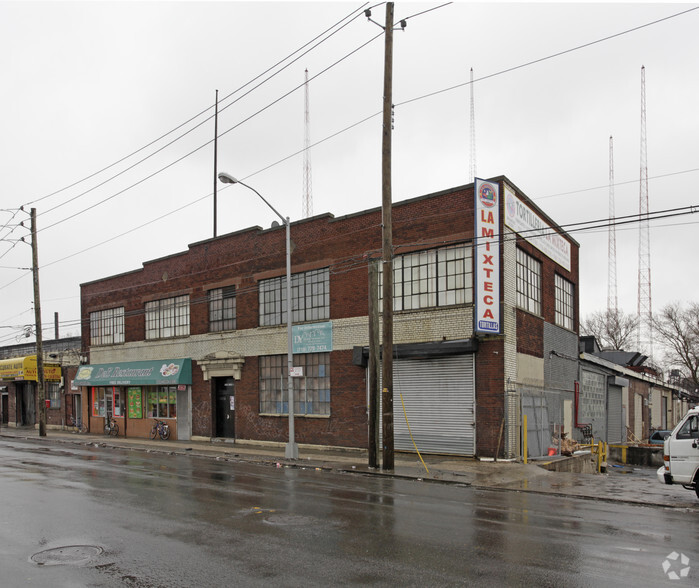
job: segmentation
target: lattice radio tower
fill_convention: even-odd
[[[608,282],[607,303],[608,319],[618,311],[617,288],[616,238],[615,223],[615,206],[614,183],[613,137],[610,135],[609,142],[609,225],[608,248]]]
[[[475,127],[475,104],[474,95],[473,72],[473,67],[470,70],[470,171],[469,169],[471,183],[475,182],[475,177],[477,173],[476,168],[476,150]]]
[[[313,217],[312,186],[311,168],[310,145],[310,119],[309,96],[308,71],[306,68],[305,73],[305,82],[304,86],[305,90],[304,128],[304,174],[303,189],[302,212],[303,218]]]
[[[639,229],[638,301],[638,348],[647,352],[649,359],[653,361],[651,277],[650,242],[649,219],[649,203],[647,157],[645,73],[645,66],[641,67],[641,135],[640,168]]]

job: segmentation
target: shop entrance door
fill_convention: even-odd
[[[9,422],[9,398],[7,393],[2,393],[2,409],[1,407],[2,414],[2,424],[6,426]]]
[[[216,405],[216,437],[231,438],[235,438],[235,393],[234,380],[231,376],[230,378],[214,378],[215,383]]]

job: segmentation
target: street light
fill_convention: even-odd
[[[218,178],[222,183],[231,184],[239,184],[247,188],[257,194],[267,205],[282,221],[286,228],[286,286],[287,308],[287,361],[288,367],[287,371],[288,381],[288,406],[289,440],[286,446],[285,453],[285,458],[298,459],[298,446],[295,441],[294,420],[294,396],[292,370],[293,366],[292,325],[291,271],[290,226],[290,222],[289,217],[283,217],[257,190],[235,178],[229,174],[222,172],[218,174]]]

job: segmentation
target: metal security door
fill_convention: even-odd
[[[439,454],[475,455],[475,395],[473,355],[456,356],[428,359],[397,360],[394,364],[394,446],[397,451],[416,451],[409,433],[411,432],[419,452]]]
[[[608,407],[607,412],[608,416],[607,431],[607,437],[606,441],[609,443],[621,443],[623,432],[622,407],[622,388],[615,386],[610,386],[608,392]]]
[[[215,378],[216,392],[216,437],[235,438],[235,390],[233,378]]]
[[[552,433],[549,418],[549,412],[546,395],[528,395],[522,394],[522,413],[527,416],[527,448],[528,457],[538,457],[547,455],[549,446],[552,444]]]

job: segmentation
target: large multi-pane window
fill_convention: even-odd
[[[155,339],[189,335],[190,325],[189,296],[186,295],[176,297],[147,302],[145,306],[146,316],[146,339]]]
[[[119,307],[90,313],[90,341],[91,345],[109,345],[113,344],[124,343],[124,307]]]
[[[158,386],[156,387],[149,387],[145,388],[147,418],[176,418],[177,414],[176,408],[177,406],[177,386]]]
[[[208,291],[209,317],[209,332],[232,330],[236,329],[236,293],[234,285],[221,288],[213,289]]]
[[[570,330],[574,330],[574,288],[573,284],[556,273],[555,280],[555,323],[560,326]]]
[[[330,415],[330,372],[329,353],[294,354],[294,366],[303,368],[303,377],[293,377],[294,393],[294,414],[303,415]],[[260,414],[288,414],[288,386],[287,367],[288,357],[285,355],[259,356],[259,380]]]
[[[472,247],[464,245],[428,250],[397,256],[393,259],[394,275],[394,310],[399,311],[468,303],[473,302]],[[382,275],[379,274],[380,296],[382,298]]]
[[[517,273],[516,277],[517,287],[517,306],[529,312],[539,315],[541,314],[541,263],[537,260],[518,248],[517,251]]]
[[[328,319],[329,315],[329,272],[328,268],[293,274],[291,279],[292,293],[292,322],[303,322]],[[286,294],[286,276],[259,281],[259,314],[260,326],[269,326],[285,324],[287,307]]]

